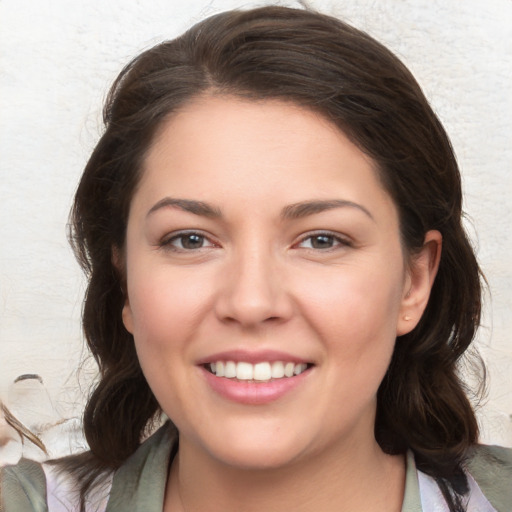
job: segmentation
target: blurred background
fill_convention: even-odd
[[[97,372],[83,347],[80,319],[84,282],[65,237],[68,213],[80,173],[101,132],[101,107],[111,82],[124,65],[139,52],[163,40],[173,38],[204,17],[230,8],[246,8],[270,3],[298,7],[298,2],[246,2],[239,0],[115,0],[107,2],[99,0],[0,0],[0,402],[0,463],[15,462],[22,454],[39,460],[48,456],[35,443],[22,439],[13,427],[13,421],[41,437],[49,456],[58,456],[86,448],[80,433],[81,408]],[[336,16],[365,30],[392,49],[415,75],[451,137],[463,175],[467,226],[489,284],[482,327],[476,343],[488,366],[489,384],[486,400],[478,406],[483,442],[512,446],[512,72],[512,0],[312,0],[306,3],[311,7]]]

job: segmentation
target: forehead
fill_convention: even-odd
[[[277,100],[252,101],[226,96],[204,96],[190,102],[161,126],[145,159],[142,177],[138,192],[150,201],[157,202],[164,192],[173,196],[210,201],[228,206],[238,200],[246,201],[246,205],[257,203],[268,204],[279,201],[293,203],[313,198],[320,199],[333,198],[333,193],[341,194],[340,199],[362,202],[375,201],[376,197],[389,207],[390,198],[382,186],[374,162],[358,148],[332,123],[318,113],[294,104]]]
[[[338,142],[344,135],[338,128],[324,116],[319,113],[295,103],[278,99],[250,100],[235,96],[219,94],[205,94],[193,98],[167,119],[158,129],[148,156],[150,160],[163,145],[174,145],[173,149],[180,147],[185,151],[189,146],[183,147],[182,143],[186,139],[204,151],[209,143],[212,150],[215,143],[221,144],[223,152],[231,146],[230,157],[238,150],[247,152],[252,147],[257,152],[258,144],[263,145],[270,151],[275,151],[280,147],[286,146],[289,150],[287,156],[299,155],[301,148],[310,151],[315,146],[318,153],[334,141]],[[259,154],[260,159],[266,156]]]

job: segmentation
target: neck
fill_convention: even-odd
[[[233,512],[241,510],[249,512],[293,510],[297,512],[335,511],[380,512],[400,512],[405,484],[405,467],[403,457],[385,455],[372,437],[371,443],[355,444],[292,463],[285,467],[266,469],[244,469],[223,464],[214,458],[208,457],[194,446],[180,440],[180,448],[171,468],[166,494],[165,512]]]

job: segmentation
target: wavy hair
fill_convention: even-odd
[[[469,447],[477,442],[478,430],[475,415],[458,375],[457,364],[470,344],[479,325],[481,308],[481,273],[462,224],[462,198],[460,174],[448,136],[410,72],[394,54],[370,36],[334,18],[307,10],[265,6],[254,10],[224,12],[198,23],[178,38],[159,44],[138,56],[124,68],[112,86],[104,110],[105,130],[88,162],[77,190],[71,217],[71,243],[89,281],[83,311],[83,327],[88,345],[99,366],[100,379],[85,408],[84,429],[96,470],[119,467],[136,449],[160,408],[143,375],[137,359],[133,339],[123,326],[121,313],[125,300],[124,275],[112,263],[114,251],[122,257],[130,202],[139,181],[144,158],[160,125],[199,94],[220,94],[252,99],[280,99],[316,111],[331,121],[376,163],[380,178],[398,209],[403,246],[410,255],[422,247],[426,232],[434,228],[443,234],[443,250],[438,274],[425,313],[414,331],[397,339],[390,367],[379,389],[375,435],[384,452],[395,454],[413,450],[419,468],[437,479],[453,511],[462,510],[459,497],[467,490],[462,467]]]

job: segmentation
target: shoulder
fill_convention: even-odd
[[[0,468],[0,512],[77,512],[80,508],[80,487],[76,478],[72,471],[68,471],[62,462],[73,457],[41,463],[26,459],[21,459],[16,465]],[[104,511],[108,494],[111,479],[109,475],[105,475],[86,497],[85,509],[97,512]]]
[[[97,473],[101,478],[94,482],[86,498],[85,508],[95,512],[105,510],[108,504],[111,510],[148,510],[145,504],[163,499],[168,465],[177,448],[177,434],[168,422],[141,444],[134,454],[113,474],[109,472]],[[40,463],[22,458],[17,465],[0,468],[0,512],[66,512],[79,510],[80,473],[87,475],[87,452],[75,456],[50,462]],[[80,463],[85,471],[80,471]]]
[[[469,465],[489,464],[503,468],[504,470],[512,473],[512,448],[508,448],[494,445],[477,445],[472,448],[470,454]]]
[[[16,466],[6,466],[0,469],[0,509],[2,512],[29,511],[34,511],[43,512],[47,511],[46,496],[46,479],[44,471],[41,464],[27,459],[21,459]]]
[[[478,445],[471,449],[467,463],[467,470],[477,483],[486,497],[498,512],[505,511],[510,511],[510,505],[512,502],[512,449],[496,446]]]

